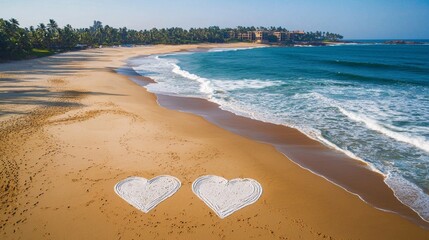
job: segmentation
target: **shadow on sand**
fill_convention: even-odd
[[[11,106],[24,105],[39,107],[76,107],[82,105],[71,99],[79,96],[90,95],[118,95],[109,93],[97,92],[71,91],[60,89],[54,90],[46,86],[40,86],[36,85],[36,80],[43,80],[44,75],[48,75],[51,79],[60,78],[66,76],[75,75],[94,70],[101,71],[111,71],[111,68],[99,67],[101,68],[87,67],[86,62],[96,61],[98,62],[102,61],[106,62],[110,55],[99,51],[93,50],[94,51],[69,52],[42,58],[4,63],[0,64],[0,116],[12,114],[25,114],[26,111],[15,110],[10,107],[4,107],[7,105]]]

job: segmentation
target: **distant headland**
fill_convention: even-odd
[[[282,27],[245,27],[239,26],[235,28],[220,28],[216,26],[205,28],[190,28],[189,30],[177,27],[159,29],[155,28],[148,30],[133,30],[125,27],[119,28],[113,28],[108,25],[104,25],[99,21],[94,21],[92,26],[85,28],[73,28],[70,24],[66,25],[62,28],[51,18],[47,24],[41,23],[36,27],[22,28],[16,19],[5,20],[0,18],[0,60],[32,58],[49,55],[58,52],[105,46],[132,45],[165,44],[186,44],[209,43],[253,42],[266,44],[287,45],[324,45],[328,42],[337,42],[344,37],[339,34],[319,31],[313,32],[306,32],[301,30],[290,31]]]

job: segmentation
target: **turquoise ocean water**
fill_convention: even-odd
[[[386,182],[394,191],[397,198],[416,211],[425,219],[429,221],[429,45],[393,45],[375,44],[368,42],[368,44],[315,47],[273,47],[246,49],[213,49],[206,52],[192,52],[146,57],[134,60],[138,66],[133,68],[140,74],[153,78],[158,83],[146,85],[147,89],[152,92],[172,95],[198,97],[217,103],[223,109],[246,117],[297,128],[310,137],[317,140],[354,158],[367,162],[375,170],[386,176]]]

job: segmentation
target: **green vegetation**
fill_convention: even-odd
[[[58,52],[80,49],[90,47],[121,45],[165,44],[174,44],[211,43],[217,43],[247,41],[252,41],[248,39],[239,38],[240,34],[258,30],[271,32],[278,31],[287,32],[285,28],[246,27],[228,28],[222,29],[216,26],[205,28],[192,28],[188,30],[180,28],[168,28],[144,30],[139,31],[125,28],[115,28],[105,25],[98,21],[94,21],[93,25],[88,28],[84,28],[76,29],[69,25],[60,28],[56,22],[51,19],[46,25],[42,23],[36,27],[25,28],[21,28],[16,19],[5,20],[0,18],[0,60],[19,59],[46,56]],[[336,41],[343,38],[338,34],[319,32],[307,32],[302,34],[294,35],[287,43],[301,42],[306,41]],[[269,35],[269,42],[278,42],[275,36]]]
[[[44,49],[39,49],[33,48],[35,49],[32,49],[30,56],[39,57],[43,57],[48,56],[54,54],[54,52]]]
[[[271,43],[278,42],[279,41],[278,37],[274,35],[268,35],[267,40],[269,40],[267,41]]]
[[[10,21],[6,21],[0,18],[0,59],[10,59],[21,58],[29,55],[32,49],[32,47],[28,33],[25,29],[20,28],[17,19],[11,19]]]

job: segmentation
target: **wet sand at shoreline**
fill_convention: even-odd
[[[1,200],[0,233],[2,239],[257,239],[428,239],[429,232],[399,215],[377,210],[341,188],[293,163],[272,146],[243,137],[210,123],[199,116],[166,109],[158,105],[156,97],[124,76],[120,75],[111,70],[122,67],[126,59],[135,56],[170,52],[199,47],[198,46],[158,46],[112,49],[99,49],[61,54],[46,58],[4,64],[0,65],[1,114],[0,119]],[[191,184],[198,176],[212,173],[226,178],[248,177],[258,180],[265,191],[256,203],[238,211],[225,219],[220,219],[192,193]],[[142,213],[125,202],[114,193],[113,186],[119,181],[129,176],[153,177],[167,173],[181,180],[182,186],[178,192],[147,214]],[[229,47],[248,46],[244,44],[236,44]],[[216,45],[205,45],[209,48]]]
[[[423,220],[411,209],[402,203],[395,197],[393,192],[384,181],[384,176],[373,170],[365,163],[351,158],[342,153],[329,148],[319,142],[308,137],[294,128],[263,122],[239,116],[229,112],[220,109],[218,105],[202,99],[170,96],[157,94],[158,103],[162,106],[172,109],[196,114],[201,116],[213,123],[232,132],[248,138],[273,145],[281,152],[300,166],[326,178],[336,184],[342,187],[351,193],[359,195],[364,201],[373,206],[380,209],[397,213],[420,225],[425,228],[429,229],[429,223]]]

